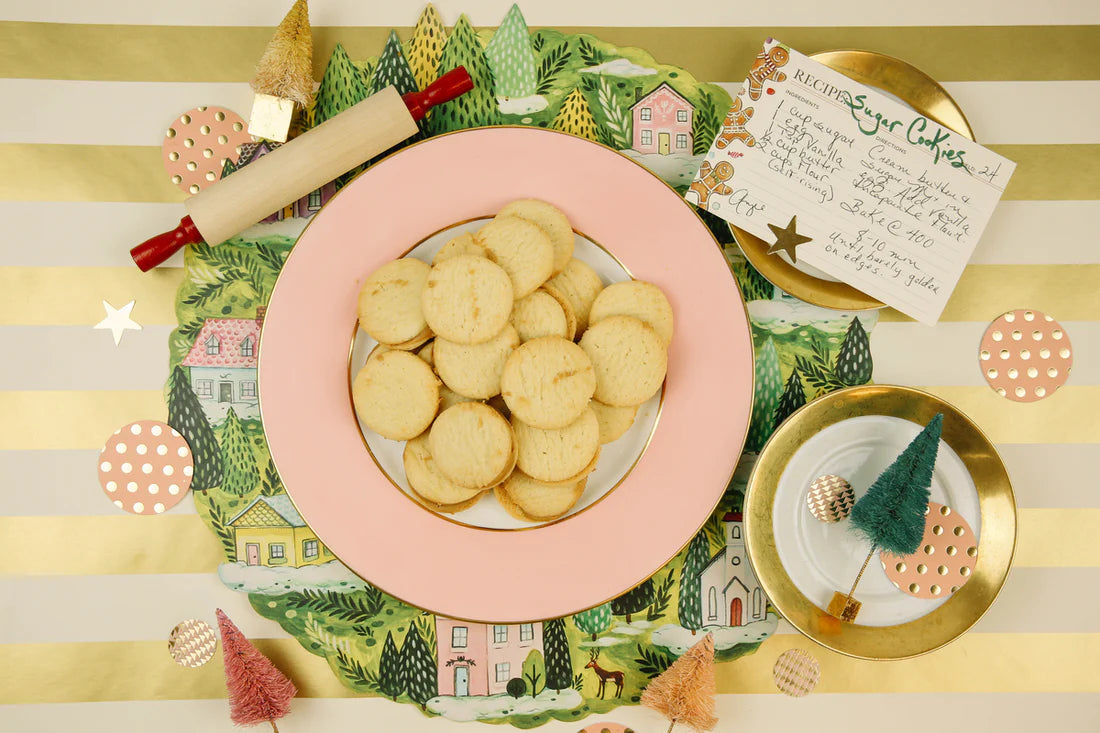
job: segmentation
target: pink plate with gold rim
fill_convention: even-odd
[[[529,128],[483,128],[440,136],[410,147],[370,168],[327,204],[304,231],[282,271],[268,307],[260,347],[259,386],[264,428],[274,461],[294,504],[322,541],[349,568],[384,591],[415,606],[460,619],[514,623],[562,616],[605,602],[641,582],[672,558],[700,528],[721,498],[742,449],[751,407],[753,379],[751,338],[743,302],[723,256],[705,225],[675,191],[634,161],[610,149],[565,134]],[[348,381],[350,339],[355,327],[357,294],[365,275],[442,229],[491,215],[513,199],[538,197],[564,210],[577,232],[612,254],[633,277],[659,284],[672,302],[676,324],[659,418],[647,444],[621,483],[588,508],[557,522],[520,531],[476,527],[428,512],[395,487],[366,446],[351,404]]]

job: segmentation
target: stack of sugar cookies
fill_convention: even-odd
[[[352,382],[353,400],[361,422],[385,438],[407,442],[402,456],[406,477],[414,495],[433,510],[452,514],[470,507],[490,488],[509,515],[526,522],[545,522],[564,516],[578,501],[599,458],[601,446],[622,436],[632,426],[638,407],[656,393],[664,381],[673,329],[673,311],[663,292],[653,284],[635,280],[605,286],[589,265],[573,257],[574,235],[566,215],[548,203],[527,198],[510,204],[474,234],[466,233],[447,241],[429,265],[410,256],[387,263],[365,278],[358,300],[359,325],[379,343]]]

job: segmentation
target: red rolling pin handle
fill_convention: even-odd
[[[143,271],[147,271],[161,264],[185,245],[203,242],[203,236],[189,216],[185,216],[174,230],[160,234],[132,248],[130,253],[135,263]],[[423,90],[406,94],[402,98],[413,120],[419,121],[433,107],[451,100],[472,89],[473,85],[471,78],[465,67],[459,66],[443,75]]]

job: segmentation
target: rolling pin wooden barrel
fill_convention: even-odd
[[[223,242],[358,165],[416,134],[419,129],[417,123],[431,107],[456,98],[473,87],[465,67],[456,67],[422,90],[401,96],[391,85],[258,159],[186,201],[187,214],[176,229],[156,236],[131,249],[131,256],[141,270],[146,271],[160,264],[185,245],[204,241],[213,245]]]

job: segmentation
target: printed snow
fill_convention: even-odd
[[[853,318],[858,315],[865,330],[870,331],[877,322],[878,311],[845,312],[824,309],[801,301],[784,294],[778,299],[748,301],[747,307],[751,320],[755,323],[776,334],[786,333],[809,324],[821,331],[843,333]]]
[[[596,641],[585,640],[578,643],[577,647],[609,647],[624,643],[630,640],[628,637],[606,636],[597,639]]]
[[[635,635],[643,634],[645,630],[638,628],[634,628],[630,626],[618,625],[612,629],[612,633],[617,634],[630,636]]]
[[[498,106],[502,114],[511,115],[525,115],[535,113],[545,109],[548,105],[547,99],[540,95],[532,95],[530,96],[517,98],[505,97],[497,97]]]
[[[212,425],[216,425],[225,421],[229,410],[231,407],[241,420],[260,420],[260,413],[257,399],[249,401],[223,402],[207,402],[202,405],[204,413]]]
[[[280,235],[296,240],[309,222],[310,218],[293,217],[266,223],[262,222],[249,227],[228,241],[260,239],[267,236]]]
[[[625,58],[618,58],[598,65],[581,69],[580,68],[579,73],[602,74],[613,76],[624,77],[637,77],[653,75],[658,72],[654,69],[648,68],[635,64]]]
[[[694,178],[700,166],[704,156],[677,154],[662,155],[658,153],[644,154],[631,149],[620,151],[640,163],[652,172],[673,186],[688,186]]]
[[[224,563],[219,566],[218,573],[221,582],[233,591],[271,595],[280,595],[293,591],[319,588],[341,592],[350,592],[366,589],[367,583],[355,575],[338,561],[334,560],[323,564],[299,567],[284,567],[250,566],[243,562]]]
[[[739,644],[748,644],[762,642],[774,633],[778,624],[778,617],[770,613],[764,620],[737,627],[715,626],[705,626],[693,636],[691,631],[677,625],[665,625],[653,632],[651,639],[652,645],[664,647],[677,656],[681,655],[700,640],[703,634],[709,632],[713,634],[716,650],[723,650],[732,648]]]
[[[583,704],[583,698],[576,690],[567,689],[560,692],[544,690],[534,697],[524,696],[517,699],[507,694],[501,694],[490,696],[465,696],[461,697],[437,696],[427,701],[427,710],[454,721],[467,722],[501,718],[518,715],[531,715],[553,710],[571,710]]]

